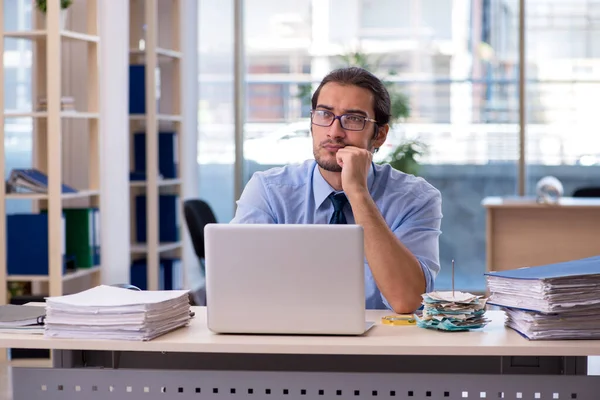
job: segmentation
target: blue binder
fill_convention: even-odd
[[[179,235],[179,195],[161,194],[159,197],[159,240],[161,243],[170,242],[177,242],[180,240]],[[145,243],[147,240],[146,229],[147,231],[146,214],[146,195],[138,195],[136,198],[136,237],[138,243]]]
[[[177,258],[161,258],[159,268],[159,290],[182,290],[182,279],[181,260]],[[142,290],[147,290],[147,259],[139,259],[133,261],[130,268],[130,280],[131,284],[136,286]]]
[[[159,172],[164,179],[174,179],[178,177],[177,170],[178,161],[177,158],[176,132],[159,132],[158,139],[158,166]],[[138,132],[134,134],[134,173],[142,173],[145,177],[146,167],[146,136],[145,132]]]
[[[37,214],[12,214],[6,216],[7,233],[6,237],[7,255],[7,273],[10,275],[48,275],[49,271],[49,260],[48,253],[49,249],[48,238],[48,217],[47,213],[41,213]],[[66,272],[66,266],[69,259],[68,257],[64,259],[63,268],[63,273]]]
[[[146,114],[146,87],[145,82],[146,64],[131,64],[129,67],[129,114]],[[157,89],[157,99],[156,108],[158,111],[159,99],[158,86]],[[159,68],[156,69],[157,75],[159,72]]]
[[[488,272],[483,275],[512,279],[529,280],[540,280],[564,278],[577,276],[596,275],[600,274],[600,256],[593,256],[587,258],[557,263],[539,266],[528,267],[504,271]]]
[[[146,109],[145,100],[146,96],[145,77],[145,65],[129,65],[129,114],[146,114]]]
[[[8,181],[9,188],[14,189],[18,191],[22,188],[29,189],[29,191],[42,192],[47,192],[48,186],[48,177],[45,173],[33,168],[26,169],[12,169]],[[75,193],[78,191],[72,187],[62,183],[61,187],[62,193]]]

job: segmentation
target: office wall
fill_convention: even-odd
[[[102,282],[106,284],[129,281],[130,250],[129,185],[129,155],[128,78],[129,46],[127,38],[129,34],[129,1],[100,1],[99,5],[100,9],[101,63],[100,73],[101,79],[101,95],[100,108],[102,120],[101,129],[101,211],[101,224],[103,228],[101,237],[102,251]]]
[[[197,159],[198,139],[198,21],[197,17],[199,6],[197,0],[182,0],[183,14],[181,33],[182,43],[182,50],[184,54],[182,76],[183,90],[182,110],[184,131],[185,151],[183,155],[182,178],[184,182],[184,198],[197,198],[199,191],[199,175]],[[183,263],[186,271],[186,288],[197,289],[204,286],[204,278],[200,270],[199,261],[194,252],[188,230],[184,229]]]

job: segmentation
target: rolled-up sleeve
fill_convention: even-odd
[[[260,175],[255,173],[248,182],[245,187],[239,200],[236,202],[237,206],[234,218],[229,222],[233,224],[246,224],[275,223],[274,214],[271,209],[267,191],[266,191]]]
[[[440,192],[433,188],[416,199],[411,212],[403,218],[398,226],[392,229],[393,232],[408,250],[415,256],[419,263],[423,272],[426,283],[426,292],[430,292],[434,290],[434,282],[440,270],[439,251],[439,237],[441,233],[442,207],[442,198]],[[383,297],[384,304],[389,307],[388,301]]]

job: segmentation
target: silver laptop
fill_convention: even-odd
[[[208,329],[218,333],[294,334],[345,335],[361,335],[373,325],[365,320],[364,244],[362,227],[357,225],[225,224],[208,224],[205,228],[205,251]]]

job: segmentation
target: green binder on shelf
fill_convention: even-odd
[[[99,264],[99,220],[97,208],[65,208],[63,211],[65,216],[66,234],[66,250],[67,254],[75,255],[77,268],[90,268]]]

